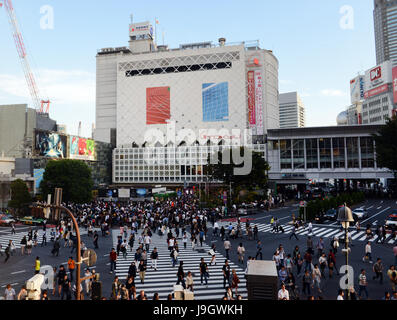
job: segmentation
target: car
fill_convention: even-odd
[[[385,222],[385,225],[388,227],[390,227],[394,225],[396,228],[397,226],[397,211],[389,215]]]
[[[241,208],[239,209],[238,210],[238,215],[241,216],[246,215],[244,216],[248,215],[248,210],[246,209]]]
[[[336,221],[338,216],[338,211],[334,209],[330,209],[324,214],[324,218],[327,220]]]
[[[356,220],[361,220],[367,218],[368,218],[368,212],[366,210],[362,208],[357,208],[359,209],[356,209],[352,211],[353,217]]]
[[[16,222],[16,220],[10,215],[9,215],[4,214],[0,215],[0,225],[10,226],[11,224]]]
[[[44,219],[40,218],[35,218],[31,216],[26,216],[18,221],[28,225],[39,225],[43,223],[44,221]]]

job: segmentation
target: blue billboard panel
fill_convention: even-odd
[[[41,181],[43,180],[43,176],[45,171],[45,169],[34,169],[34,174],[35,184],[36,190],[39,189]]]
[[[203,122],[213,122],[228,121],[229,119],[228,89],[228,82],[221,83],[204,83],[202,86],[203,108]]]

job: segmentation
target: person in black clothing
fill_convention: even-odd
[[[42,242],[41,246],[42,248],[45,244],[46,247],[47,243],[46,233],[43,233]]]
[[[204,258],[201,258],[201,262],[199,267],[200,269],[200,276],[201,284],[203,284],[203,276],[204,278],[206,285],[208,285],[208,265],[204,262]]]
[[[133,232],[131,232],[131,235],[130,235],[128,243],[130,247],[130,251],[132,252],[134,244],[135,237],[135,233]]]
[[[135,279],[137,272],[137,270],[135,262],[131,262],[131,264],[128,271],[128,277],[131,278],[131,276],[134,280]]]
[[[53,257],[56,253],[56,256],[59,256],[59,251],[60,247],[59,240],[55,240],[52,251]]]
[[[100,248],[98,246],[98,241],[99,237],[97,231],[94,232],[93,242],[95,249],[96,249]]]
[[[230,264],[229,266],[228,261],[226,258],[225,263],[222,268],[223,276],[223,287],[226,288],[226,281],[227,283],[229,288],[231,286],[230,279]]]
[[[180,261],[180,265],[178,269],[177,276],[178,279],[176,284],[182,283],[183,288],[186,289],[186,285],[184,277],[185,277],[184,271],[183,268],[183,261]]]
[[[257,243],[257,250],[255,258],[257,261],[258,256],[260,256],[260,260],[262,260],[262,245],[260,240],[258,240]]]
[[[69,280],[67,275],[65,274],[63,281],[62,286],[61,300],[63,300],[64,296],[66,296],[66,300],[71,300],[71,284],[70,280]]]
[[[220,231],[220,235],[223,242],[224,241],[225,235],[225,230],[224,226],[222,226]]]
[[[61,290],[63,286],[65,275],[66,277],[66,271],[63,265],[61,265],[58,272],[57,276],[58,282],[58,294],[61,295]]]
[[[6,258],[4,262],[5,263],[9,260],[10,256],[10,252],[11,250],[10,245],[8,245],[5,250]]]

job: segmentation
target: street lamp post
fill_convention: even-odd
[[[80,278],[81,270],[81,265],[82,261],[81,256],[81,242],[79,229],[77,221],[74,216],[72,212],[68,209],[62,206],[58,205],[39,204],[40,207],[50,208],[55,209],[62,210],[67,213],[72,220],[73,222],[74,229],[76,230],[77,244],[77,250],[76,254],[77,256],[76,261],[77,259],[76,266],[77,264],[76,271],[76,300],[80,300],[80,292],[81,276]]]
[[[348,284],[349,282],[349,275],[348,266],[349,266],[348,262],[349,246],[348,231],[350,223],[354,221],[351,209],[346,206],[346,203],[344,206],[339,209],[338,216],[338,222],[340,222],[345,231],[345,249],[343,250],[346,256],[346,267],[347,278],[346,280]],[[350,298],[350,288],[346,288],[346,296],[349,301]]]

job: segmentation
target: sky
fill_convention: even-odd
[[[228,42],[259,40],[261,48],[272,50],[279,62],[279,92],[298,91],[306,108],[306,126],[336,125],[336,116],[350,104],[350,79],[376,65],[372,0],[218,0],[154,0],[150,1],[122,0],[113,1],[103,0],[12,0],[41,96],[51,100],[50,117],[67,126],[68,134],[77,134],[79,121],[82,121],[82,136],[90,137],[92,125],[95,121],[95,110],[96,52],[100,48],[128,46],[128,28],[131,13],[135,22],[158,20],[158,44],[162,44],[162,33],[165,43],[171,48],[177,48],[180,44],[207,41],[217,42],[218,38],[225,37]],[[27,103],[33,107],[18,57],[4,8],[0,8],[0,104],[12,104]]]

